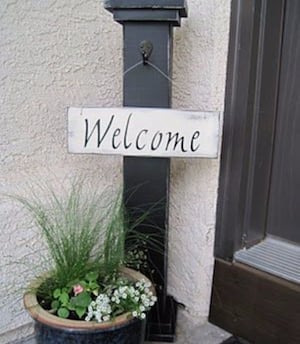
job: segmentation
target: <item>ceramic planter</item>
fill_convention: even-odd
[[[140,344],[144,343],[145,331],[145,321],[140,320],[132,317],[130,313],[126,313],[116,317],[113,321],[98,323],[93,321],[89,322],[76,320],[63,319],[49,313],[40,306],[37,300],[36,293],[29,292],[24,295],[24,304],[26,309],[35,321],[35,331],[37,344],[115,344]],[[139,280],[143,279],[148,280],[145,276],[138,272],[124,267],[121,272],[124,276],[132,280]]]

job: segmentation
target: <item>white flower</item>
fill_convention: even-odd
[[[127,287],[124,286],[119,288],[119,292],[121,295],[124,294],[127,288]]]
[[[113,310],[116,304],[122,303],[126,313],[126,307],[130,307],[134,304],[135,310],[131,310],[132,316],[137,318],[144,319],[146,316],[145,312],[149,310],[155,303],[157,299],[153,294],[153,292],[149,289],[151,285],[148,281],[142,280],[138,281],[134,284],[123,278],[117,278],[110,286],[106,287],[106,292],[101,293],[90,303],[85,319],[87,321],[95,320],[99,322],[108,321],[115,315]],[[131,308],[127,308],[127,312]]]
[[[96,312],[95,317],[98,322],[102,322],[102,314],[100,312]]]
[[[92,317],[92,314],[90,317],[89,314],[85,317],[85,321],[90,321]]]
[[[151,286],[151,284],[148,280],[146,283],[145,281],[145,286],[146,288],[150,288]]]
[[[144,300],[143,303],[145,307],[149,307],[150,305],[150,304],[149,300]]]

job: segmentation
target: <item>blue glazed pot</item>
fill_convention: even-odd
[[[51,314],[41,307],[37,300],[36,293],[29,292],[24,295],[24,304],[31,317],[35,320],[35,332],[37,344],[143,344],[145,336],[145,321],[134,318],[128,313],[122,314],[111,321],[100,323],[92,321],[89,322],[76,320],[63,319]],[[138,272],[127,268],[122,268],[122,274],[128,278],[134,280],[148,280],[145,276]],[[33,285],[37,286],[39,282],[35,281]]]
[[[36,321],[35,327],[36,339],[36,344],[110,344],[140,344],[144,343],[145,331],[145,320],[131,319],[130,321],[121,326],[117,326],[106,329],[82,330],[68,329],[56,328],[45,325]]]

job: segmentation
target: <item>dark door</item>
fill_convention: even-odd
[[[286,3],[282,52],[278,102],[277,119],[275,135],[273,165],[271,178],[270,193],[267,227],[266,226],[267,233],[296,243],[300,244],[300,0],[291,0]]]
[[[300,158],[300,0],[232,0],[230,39],[228,62],[222,151],[215,246],[215,267],[209,321],[255,344],[300,344]]]

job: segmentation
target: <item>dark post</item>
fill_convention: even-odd
[[[115,20],[123,25],[124,41],[124,106],[169,108],[171,104],[171,84],[170,80],[172,69],[172,42],[173,26],[180,26],[181,17],[187,17],[186,0],[105,0],[105,8],[113,13]],[[145,232],[149,231],[149,223],[157,227],[164,253],[160,254],[150,249],[148,257],[148,262],[155,272],[152,276],[156,284],[159,301],[157,307],[150,315],[148,322],[147,340],[173,342],[175,337],[175,331],[177,307],[175,300],[167,294],[167,268],[168,228],[169,174],[170,162],[168,158],[156,158],[124,157],[124,194],[125,202],[129,212],[133,213],[132,209],[147,210],[155,205],[159,209],[148,213],[149,217],[140,226],[139,230]]]

